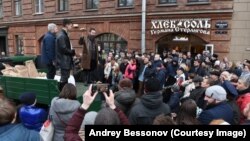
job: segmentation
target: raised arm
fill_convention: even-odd
[[[79,108],[74,114],[70,120],[69,121],[66,127],[65,131],[64,140],[67,141],[82,141],[82,140],[78,134],[79,131],[83,120],[87,110],[94,100],[97,94],[97,91],[92,97],[91,92],[92,86],[91,84],[89,88],[83,95],[83,103]]]

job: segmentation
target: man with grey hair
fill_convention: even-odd
[[[246,117],[244,115],[244,110],[246,107],[249,102],[250,104],[250,75],[244,75],[240,77],[237,84],[236,88],[238,92],[239,95],[237,99],[237,105],[239,106],[241,114],[241,117],[240,122],[243,123],[246,119]]]
[[[48,31],[44,36],[42,43],[42,63],[46,64],[48,70],[47,75],[47,79],[54,79],[55,73],[56,75],[55,58],[55,44],[56,34],[58,30],[57,25],[53,23],[49,23],[48,26]]]

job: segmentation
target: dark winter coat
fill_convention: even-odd
[[[72,68],[73,66],[73,57],[75,54],[75,52],[72,48],[71,50],[71,45],[70,40],[66,31],[62,29],[58,34],[56,40],[56,62],[58,66],[62,69],[66,69],[68,70]]]
[[[0,140],[3,141],[41,141],[42,139],[40,137],[39,132],[31,130],[30,130],[26,128],[21,124],[9,124],[1,126],[0,127]]]
[[[150,92],[148,93],[147,93],[141,97],[141,101],[131,109],[131,111],[129,115],[129,120],[132,125],[152,125],[153,121],[155,118],[157,116],[161,114],[168,114],[172,111],[170,111],[170,107],[167,104],[163,103],[163,98],[161,93],[159,92]]]
[[[139,100],[139,99],[136,98],[136,94],[134,90],[129,88],[125,88],[122,90],[120,90],[115,93],[115,105],[118,107],[128,116],[131,109],[134,105],[138,104]]]
[[[55,34],[51,33],[52,32],[47,32],[44,37],[42,43],[42,53],[41,58],[42,56],[42,62],[45,64],[52,64],[53,61],[55,61],[55,44],[56,38]]]
[[[210,106],[203,111],[201,113],[199,116],[198,120],[203,124],[207,125],[213,120],[218,119],[222,119],[231,124],[233,123],[233,111],[230,105],[226,102],[222,102],[215,105],[211,107],[212,106]]]

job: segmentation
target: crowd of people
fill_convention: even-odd
[[[89,124],[96,125],[211,125],[215,124],[232,125],[250,125],[250,60],[244,60],[241,62],[231,62],[225,57],[220,61],[218,54],[211,54],[207,51],[194,56],[189,52],[179,52],[175,50],[165,51],[161,54],[149,53],[141,54],[135,50],[133,53],[122,51],[117,54],[112,51],[105,53],[102,49],[98,47],[94,38],[96,33],[95,29],[91,27],[86,42],[84,37],[80,38],[79,44],[83,45],[83,53],[80,59],[81,61],[82,75],[77,75],[84,82],[88,84],[88,89],[83,95],[83,104],[76,100],[77,91],[75,86],[66,82],[73,66],[73,57],[76,53],[71,47],[67,31],[71,28],[72,24],[69,20],[64,20],[62,30],[57,35],[53,34],[45,35],[44,43],[47,38],[55,38],[55,43],[48,46],[54,46],[55,52],[47,48],[47,53],[50,52],[50,59],[47,58],[47,65],[49,70],[48,79],[53,79],[56,64],[61,69],[60,94],[51,101],[51,105],[49,109],[43,109],[36,107],[36,97],[34,93],[30,92],[21,94],[20,98],[22,105],[17,108],[8,99],[0,99],[0,139],[15,140],[15,138],[20,137],[27,141],[32,140],[40,140],[39,131],[43,123],[48,117],[52,117],[52,122],[55,127],[53,141],[61,141],[84,140],[84,127]],[[104,96],[103,103],[99,111],[88,111],[95,98],[99,93],[97,92],[93,93],[91,85],[95,83],[107,83],[109,86],[109,91],[102,92]],[[55,33],[57,27],[53,24],[49,24],[48,28],[50,33]]]

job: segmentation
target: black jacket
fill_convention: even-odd
[[[71,49],[71,45],[70,40],[66,31],[62,29],[57,35],[56,42],[56,62],[58,66],[62,69],[71,69],[73,66],[73,57],[75,54],[75,53],[74,49]]]
[[[161,114],[167,114],[171,113],[170,106],[164,103],[163,102],[163,98],[161,93],[159,92],[151,92],[147,93],[141,97],[141,101],[131,109],[131,111],[129,115],[129,120],[132,125],[152,125],[153,121],[155,118],[157,116]]]

